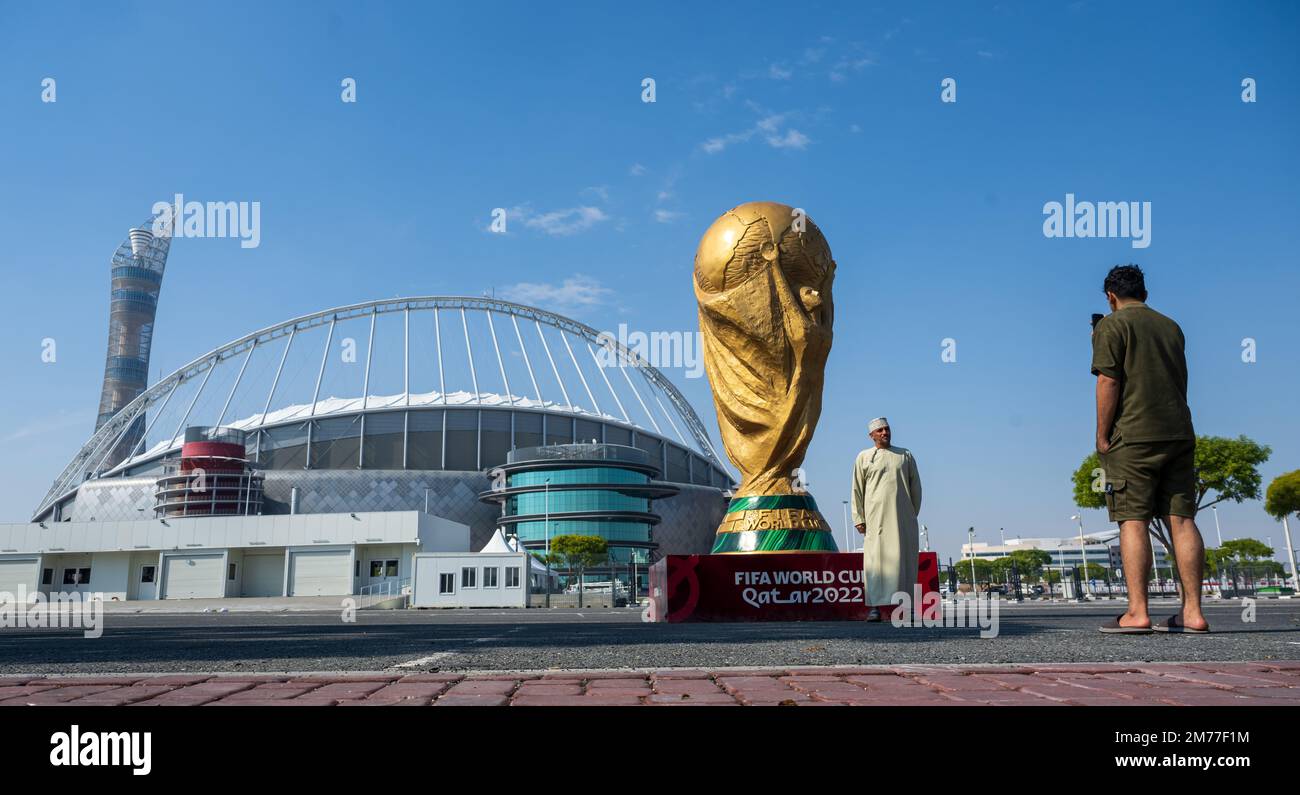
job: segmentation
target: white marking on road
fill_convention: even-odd
[[[421,658],[396,665],[395,668],[399,668],[420,667],[453,655],[453,652],[441,652]]]
[[[456,652],[440,652],[414,660],[392,666],[394,668],[402,668],[421,667],[433,662],[447,658],[456,654]],[[496,640],[501,640],[505,636],[492,636],[472,639],[468,642],[475,644],[481,644]],[[449,638],[439,639],[434,642],[455,642],[457,639]],[[509,633],[520,631],[524,627],[517,627],[509,630]]]

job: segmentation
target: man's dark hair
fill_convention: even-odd
[[[1147,297],[1143,271],[1136,265],[1128,264],[1113,267],[1109,272],[1104,282],[1103,290],[1107,293],[1113,293],[1118,299],[1135,299],[1139,301],[1145,301]]]

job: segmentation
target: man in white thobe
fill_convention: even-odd
[[[909,450],[891,445],[891,431],[887,418],[879,417],[869,422],[869,434],[875,445],[859,453],[855,462],[852,487],[852,504],[853,520],[858,532],[864,535],[864,567],[866,602],[871,607],[867,621],[879,621],[881,606],[893,606],[895,593],[904,592],[911,598],[917,578],[919,547],[919,527],[917,519],[921,505],[922,490],[917,465]]]

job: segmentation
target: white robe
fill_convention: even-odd
[[[915,460],[907,449],[892,446],[884,449],[873,447],[860,452],[855,462],[852,487],[852,512],[854,525],[864,524],[864,570],[867,604],[875,606],[890,605],[895,592],[906,592],[910,597],[917,578],[919,547],[919,527],[917,519],[921,505],[921,484]]]

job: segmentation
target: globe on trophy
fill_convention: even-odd
[[[833,534],[810,494],[802,492],[796,478],[820,415],[825,363],[832,344],[833,303],[831,289],[836,264],[821,231],[801,210],[777,203],[755,202],[740,205],[718,217],[701,238],[695,258],[694,285],[703,340],[704,359],[726,454],[743,476],[715,538],[712,553],[837,552]]]

